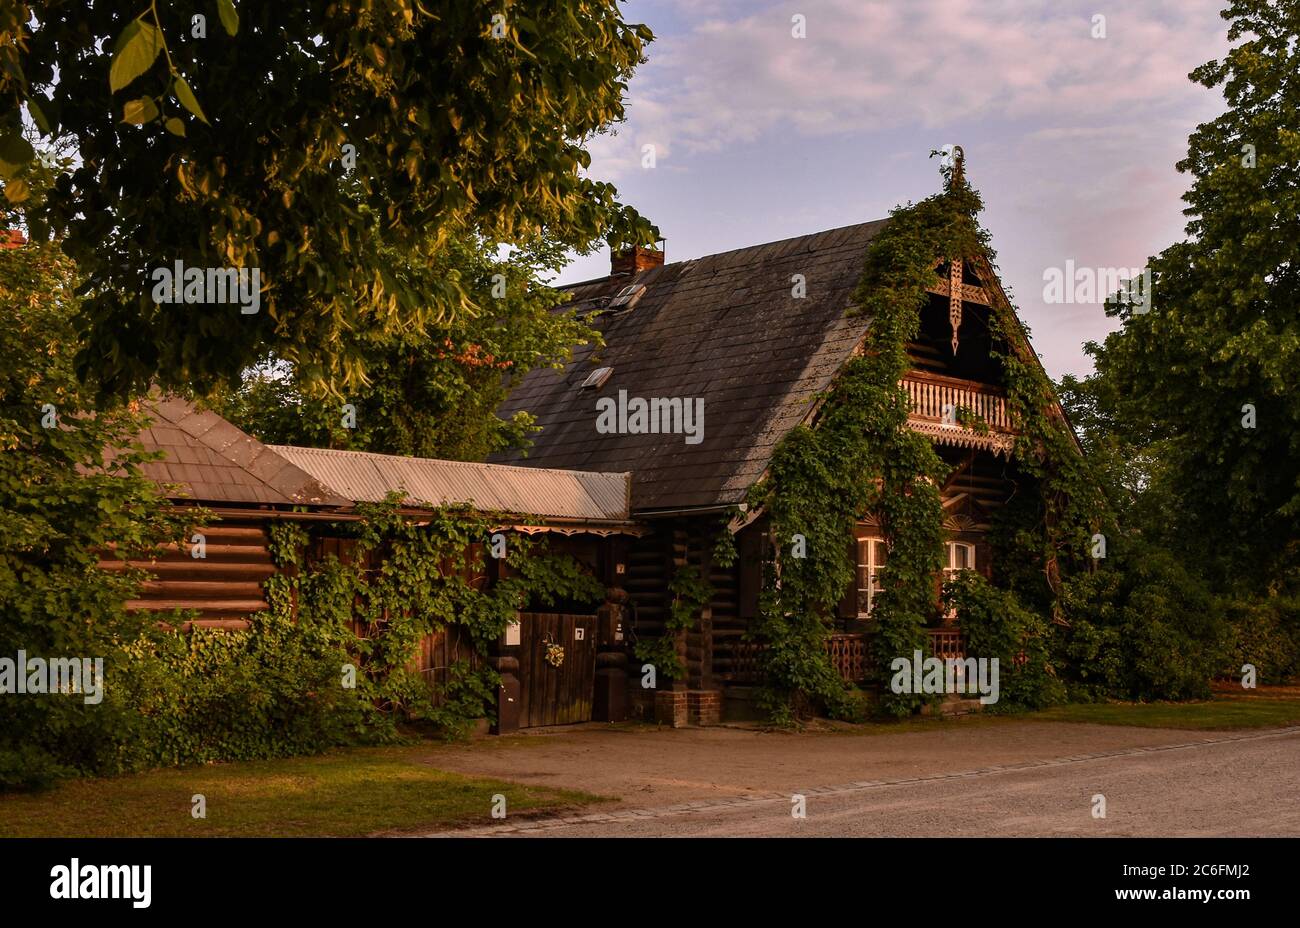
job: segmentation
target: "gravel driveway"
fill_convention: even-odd
[[[477,830],[478,834],[619,835],[1300,835],[1300,729],[1219,733],[993,719],[967,719],[919,731],[878,734],[831,732],[790,734],[728,728],[671,730],[599,726],[552,729],[501,740],[450,746],[431,752],[427,762],[444,769],[550,786],[580,789],[615,798],[618,802],[558,821],[518,818]],[[806,796],[806,819],[791,817],[791,795]],[[1106,796],[1107,817],[1092,817],[1092,796]]]

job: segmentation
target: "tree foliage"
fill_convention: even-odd
[[[72,263],[49,243],[0,250],[0,404],[0,655],[14,660],[20,649],[33,658],[100,657],[110,674],[117,668],[123,646],[147,630],[147,619],[125,610],[126,601],[135,597],[145,574],[137,570],[100,570],[100,557],[144,558],[183,536],[187,520],[170,512],[157,487],[138,470],[148,456],[134,439],[147,420],[137,405],[128,403],[96,408],[71,367],[77,339],[69,321],[75,305]],[[102,739],[103,726],[125,711],[113,697],[91,710],[75,695],[0,697],[0,788],[9,780],[37,783],[59,766],[112,755],[112,746]]]
[[[441,259],[448,273],[457,273],[479,309],[421,333],[390,335],[365,331],[351,335],[366,366],[367,386],[335,396],[323,392],[290,363],[273,361],[247,374],[240,388],[217,398],[220,413],[266,442],[460,460],[481,460],[494,451],[525,445],[534,428],[532,415],[521,412],[505,421],[494,414],[512,384],[534,368],[563,366],[576,344],[599,341],[600,335],[569,312],[555,311],[563,296],[540,282],[541,274],[555,269],[558,258],[552,251],[524,251],[502,259],[479,242],[455,240]]]
[[[1099,381],[1090,388],[1122,445],[1150,458],[1147,473],[1135,475],[1155,494],[1165,531],[1152,518],[1140,519],[1177,553],[1198,563],[1220,583],[1255,591],[1293,585],[1300,560],[1300,336],[1300,8],[1298,1],[1232,0],[1223,12],[1234,46],[1227,56],[1195,69],[1190,78],[1208,88],[1222,88],[1228,109],[1193,132],[1180,170],[1193,178],[1186,196],[1187,238],[1152,258],[1154,308],[1144,314],[1116,306],[1122,328],[1093,349]]]
[[[120,1],[85,5],[21,2],[0,21],[0,164],[10,200],[30,206],[25,220],[37,239],[56,233],[84,276],[83,324],[88,332],[80,365],[108,390],[125,392],[153,381],[205,391],[216,382],[237,383],[241,371],[271,353],[294,364],[300,380],[352,387],[364,383],[366,345],[348,333],[421,334],[476,309],[474,296],[441,259],[456,239],[525,245],[543,240],[583,250],[602,236],[630,242],[653,239],[653,227],[617,201],[613,186],[584,175],[589,159],[581,144],[623,118],[626,82],[652,36],[647,27],[624,22],[615,0],[425,3],[410,0],[307,0],[296,4],[214,1],[208,8]],[[227,303],[154,303],[151,271],[177,262],[188,268],[258,268],[261,282],[261,311],[250,315]],[[74,139],[80,162],[61,174],[49,200],[25,204],[25,171],[34,159],[17,132],[23,111],[53,139]],[[202,31],[191,17],[198,11],[213,21]]]

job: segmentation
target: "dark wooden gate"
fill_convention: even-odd
[[[520,726],[527,728],[590,721],[592,716],[596,646],[596,617],[588,615],[520,613],[519,679],[521,695]],[[563,649],[563,658],[557,667],[547,659],[549,644]]]
[[[452,625],[428,635],[421,640],[418,654],[411,664],[411,668],[420,672],[431,691],[434,704],[441,706],[446,702],[445,689],[452,675],[452,668],[463,661],[470,668],[477,668],[481,662],[470,634],[463,626]]]

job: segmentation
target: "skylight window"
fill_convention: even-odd
[[[632,307],[640,298],[646,289],[645,284],[631,284],[621,289],[611,300],[609,306],[611,308]]]
[[[613,371],[613,367],[600,367],[590,373],[581,385],[581,389],[599,389],[608,381]]]

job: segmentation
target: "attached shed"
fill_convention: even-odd
[[[456,659],[488,660],[503,679],[494,727],[498,730],[599,719],[618,720],[625,716],[627,646],[622,611],[627,539],[643,531],[630,517],[630,475],[447,461],[349,451],[265,445],[216,414],[171,397],[152,403],[154,423],[138,436],[146,449],[162,452],[163,459],[144,465],[145,474],[161,484],[177,506],[202,506],[214,517],[186,543],[151,561],[132,563],[154,574],[130,608],[152,611],[196,610],[198,618],[185,624],[230,629],[249,628],[248,616],[267,609],[263,584],[277,569],[268,551],[268,525],[274,520],[293,520],[323,526],[359,518],[357,504],[382,502],[394,491],[402,493],[401,513],[416,521],[443,506],[467,506],[498,518],[501,531],[555,534],[554,549],[572,555],[606,585],[607,600],[596,612],[524,612],[486,658],[474,653],[470,643],[444,631],[428,635],[412,662],[434,684]],[[349,540],[316,531],[311,556],[347,556]],[[562,641],[568,656],[560,666],[547,661],[547,646]],[[105,556],[101,567],[122,570],[121,561]],[[496,575],[483,574],[482,583],[492,583]]]
[[[197,610],[195,625],[244,629],[247,615],[268,608],[263,596],[263,582],[276,571],[268,553],[265,523],[270,518],[292,517],[295,508],[308,507],[315,513],[344,512],[352,506],[351,501],[321,485],[317,480],[213,412],[203,411],[178,398],[165,397],[150,404],[154,422],[138,436],[146,450],[162,452],[164,458],[143,465],[144,474],[160,484],[178,505],[203,505],[216,517],[184,547],[171,549],[154,561],[134,563],[155,575],[129,608],[162,612],[178,609]],[[100,566],[111,570],[123,568],[119,560],[105,556]]]

